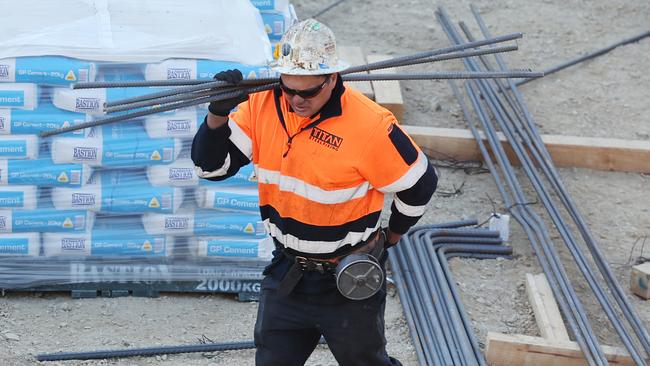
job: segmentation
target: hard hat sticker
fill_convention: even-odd
[[[289,43],[286,43],[282,44],[282,55],[284,56],[288,56],[291,52],[292,47]]]

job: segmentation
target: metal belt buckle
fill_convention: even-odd
[[[295,259],[296,262],[301,265],[301,267],[305,270],[317,271],[322,274],[326,273],[325,272],[325,268],[322,262],[318,262],[312,261],[305,257],[300,256],[296,256]]]

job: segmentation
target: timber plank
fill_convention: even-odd
[[[556,166],[561,167],[577,167],[597,170],[629,172],[650,173],[650,141],[552,135],[542,135],[542,140],[545,144]],[[477,161],[482,159],[478,146],[469,130],[402,125],[409,134],[430,157],[436,159],[452,159],[462,161],[472,160]],[[503,144],[510,158],[513,162],[514,154],[503,135],[499,134],[500,140]]]
[[[526,277],[526,289],[530,303],[533,309],[536,321],[541,335],[545,338],[560,341],[570,341],[570,339],[560,312],[551,289],[545,276],[543,273],[534,275],[527,272]]]
[[[404,105],[400,85],[398,81],[373,81],[372,84],[375,96],[375,101],[392,112],[399,121],[402,121],[404,113]],[[367,55],[367,61],[370,63],[381,61],[392,58],[391,56],[383,55]],[[372,74],[378,74],[395,73],[395,68],[388,68],[369,72]]]
[[[499,333],[488,332],[486,346],[486,356],[488,364],[494,366],[584,366],[588,365],[577,343],[573,342],[559,342],[548,339],[523,335],[511,335]],[[622,349],[606,346],[602,346],[605,356],[611,365],[635,365],[633,359]]]
[[[348,63],[352,66],[365,65],[367,64],[366,58],[363,51],[360,47],[348,46],[339,46],[338,49],[340,59]],[[370,81],[364,81],[362,82],[355,82],[345,83],[346,87],[349,86],[358,91],[362,93],[370,99],[374,99],[374,92]]]

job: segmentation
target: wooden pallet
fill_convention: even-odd
[[[165,292],[180,293],[235,293],[241,301],[256,300],[261,290],[262,271],[267,263],[257,261],[236,263],[204,260],[169,260],[165,258],[148,258],[141,261],[121,258],[88,258],[84,259],[48,258],[35,258],[21,258],[12,275],[16,278],[4,278],[0,275],[0,294],[12,292],[67,292],[74,298],[115,297],[129,296],[142,297],[156,297]],[[34,270],[45,263],[49,264],[47,277],[43,277],[41,284],[33,285],[20,280],[22,274],[34,274]]]
[[[571,341],[552,292],[544,274],[532,275],[527,273],[526,278],[527,293],[542,337],[536,337],[524,335],[512,335],[492,332],[488,332],[486,346],[486,358],[489,365],[496,366],[580,366],[588,365],[577,342]],[[606,346],[602,346],[605,356],[611,365],[636,365],[625,349]]]

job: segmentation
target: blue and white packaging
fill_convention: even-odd
[[[51,209],[23,210],[10,210],[0,209],[0,233],[40,232],[75,232],[84,231],[92,227],[94,219],[94,214],[87,211],[78,210],[76,211],[63,211]]]
[[[170,164],[164,165],[147,166],[147,178],[150,184],[157,187],[160,186],[183,187],[194,186],[198,185],[199,179],[195,171],[194,164],[189,158],[181,158]]]
[[[254,6],[260,10],[267,11],[269,10],[282,11],[289,6],[289,0],[250,0],[253,6]]]
[[[86,115],[80,113],[76,113],[59,109],[50,103],[41,102],[37,108],[33,110],[9,109],[0,109],[0,135],[13,134],[37,134],[44,131],[49,131],[67,127],[85,122],[86,120]],[[84,137],[84,131],[78,130],[63,135],[61,136]]]
[[[287,29],[290,25],[290,19],[287,14],[283,12],[271,11],[262,11],[261,14],[264,25],[265,30],[271,42],[275,42],[280,41]]]
[[[162,138],[173,138],[192,139],[198,130],[199,127],[207,114],[207,109],[201,108],[189,108],[179,110],[171,114],[162,113],[149,116],[143,122],[144,126],[149,137],[157,139]]]
[[[175,214],[146,214],[142,216],[143,225],[146,232],[150,234],[162,234],[178,236],[189,235],[200,235],[223,236],[249,237],[261,236],[265,235],[265,231],[259,215],[247,214],[236,214],[223,212],[207,211],[187,211]]]
[[[120,88],[98,89],[82,89],[52,88],[52,102],[58,108],[70,111],[95,115],[104,114],[104,104],[110,102],[157,92],[164,90],[160,88]]]
[[[232,211],[247,212],[259,212],[259,195],[257,189],[250,187],[205,187],[200,187],[195,190],[195,196],[197,204],[200,208],[209,209],[216,209]]]
[[[221,181],[213,181],[199,178],[196,173],[194,164],[191,159],[185,158],[177,159],[173,164],[151,166],[147,167],[147,180],[154,186],[163,186],[186,187],[190,186],[221,187],[227,188],[234,187],[242,187],[255,189],[257,186],[257,181],[252,163],[243,167],[233,176]]]
[[[216,73],[232,69],[239,69],[246,79],[264,77],[268,77],[276,74],[267,66],[262,66],[246,65],[236,62],[207,60],[185,59],[169,59],[160,63],[152,64],[148,64],[145,68],[145,80],[211,80]]]
[[[77,188],[53,188],[51,194],[52,202],[55,208],[64,210],[77,209],[86,209],[101,213],[120,214],[159,213],[172,213],[177,211],[183,202],[183,192],[181,188],[167,187],[152,187],[147,181],[143,174],[137,172],[119,171],[106,171],[93,178],[93,183]]]
[[[53,138],[51,142],[51,155],[54,162],[58,164],[67,163],[83,163],[93,166],[124,167],[137,167],[145,165],[165,164],[173,162],[178,156],[182,148],[182,141],[178,139],[140,139],[135,136],[127,136],[123,138],[116,138],[105,133],[103,135],[92,138],[81,139],[67,137]]]
[[[255,173],[253,164],[248,164],[248,165],[241,167],[236,174],[224,180],[219,181],[215,181],[206,179],[199,179],[199,186],[227,187],[235,186],[248,187],[257,187],[257,178]]]
[[[173,238],[162,235],[148,235],[141,230],[131,229],[121,230],[94,230],[88,233],[71,234],[67,233],[43,233],[43,252],[45,256],[86,257],[90,256],[113,257],[163,257],[168,255],[169,248],[173,246]]]
[[[40,233],[17,233],[15,234],[0,234],[0,257],[13,256],[39,256],[41,243]]]
[[[34,83],[46,85],[69,85],[76,82],[86,82],[95,80],[96,72],[96,68],[94,63],[65,57],[53,56],[41,56],[37,57],[25,57],[0,59],[0,82],[21,83]]]
[[[59,210],[65,210],[84,209],[96,212],[102,211],[103,194],[102,189],[102,185],[99,183],[92,183],[76,188],[53,188],[51,191],[51,200],[55,208]]]
[[[36,84],[18,83],[8,83],[6,84],[0,83],[0,108],[15,108],[32,110],[38,106],[38,88]]]
[[[272,259],[272,253],[275,248],[273,241],[269,236],[257,239],[246,239],[230,237],[197,236],[188,238],[188,249],[190,254],[197,257],[203,257],[225,259],[260,260],[266,261]]]
[[[36,186],[32,185],[18,186],[4,186],[0,185],[0,209],[6,208],[15,209],[23,209],[32,210],[36,208],[38,204],[37,194],[38,190]]]
[[[35,159],[38,157],[39,149],[39,140],[37,136],[31,135],[13,135],[9,136],[3,136],[0,140],[0,159],[4,158],[7,159]]]
[[[40,158],[32,160],[6,160],[0,159],[0,185],[26,185],[49,186],[78,187],[86,183],[90,177],[92,170],[87,164],[66,164],[54,165],[50,158]]]

